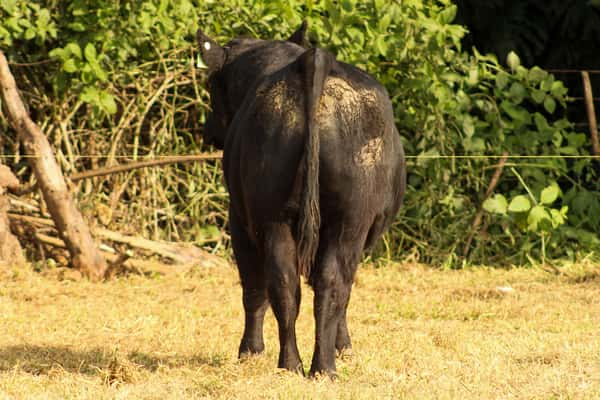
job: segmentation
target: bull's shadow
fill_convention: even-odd
[[[126,354],[116,353],[113,349],[103,348],[96,348],[86,351],[80,351],[64,346],[15,345],[0,348],[0,371],[20,370],[33,375],[47,375],[52,370],[61,369],[71,373],[94,376],[102,374],[116,358],[125,359],[150,372],[155,372],[160,366],[179,367],[177,366],[197,367],[205,365],[215,367],[219,367],[226,361],[226,357],[221,353],[209,354],[199,354],[191,356],[179,356],[175,355],[161,356],[143,352],[135,351]]]

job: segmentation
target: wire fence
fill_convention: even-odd
[[[405,159],[475,159],[475,160],[508,158],[509,159],[600,159],[600,155],[587,154],[581,155],[525,155],[520,154],[514,155],[440,155],[424,154],[422,155],[405,155]],[[75,159],[100,159],[104,158],[121,159],[126,159],[131,160],[135,157],[131,155],[76,155]],[[171,155],[156,155],[146,158],[138,156],[137,161],[147,161],[185,157],[177,154]],[[0,158],[13,158],[34,159],[44,157],[39,155],[3,154]],[[219,154],[194,154],[189,157],[201,156],[203,160],[217,160],[223,157]],[[185,160],[177,160],[174,162],[179,162],[198,161],[193,159]]]

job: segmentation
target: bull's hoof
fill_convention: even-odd
[[[302,362],[301,362],[294,364],[290,363],[289,365],[279,365],[278,368],[284,369],[291,372],[296,373],[302,376],[305,376],[304,368],[303,367]]]
[[[318,380],[321,379],[327,379],[327,378],[333,381],[337,380],[338,376],[336,371],[334,370],[329,369],[321,370],[315,370],[311,369],[309,376],[310,378]]]
[[[242,342],[239,347],[238,358],[240,359],[244,359],[258,355],[262,354],[264,351],[264,344],[254,344],[250,343]]]

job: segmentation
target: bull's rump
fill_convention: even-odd
[[[323,225],[333,222],[345,225],[345,230],[356,231],[368,230],[376,216],[385,212],[393,201],[390,188],[394,186],[394,171],[399,142],[394,128],[391,106],[384,90],[377,84],[350,81],[343,73],[334,73],[326,79],[316,114],[316,125],[320,139],[319,164],[320,207]],[[300,75],[284,69],[258,87],[256,94],[236,119],[231,128],[232,135],[226,172],[231,198],[232,207],[252,232],[258,233],[264,224],[284,220],[293,222],[297,218],[300,201],[302,180],[299,171],[306,131],[305,96]]]

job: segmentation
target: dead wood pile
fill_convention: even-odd
[[[42,131],[30,117],[20,97],[16,83],[4,54],[0,50],[0,91],[3,109],[25,150],[36,178],[36,186],[24,188],[8,168],[0,164],[0,262],[15,264],[23,262],[22,250],[12,231],[23,241],[28,240],[36,245],[40,258],[46,258],[47,253],[64,264],[69,264],[93,280],[101,280],[121,271],[154,272],[165,273],[186,271],[194,266],[216,266],[226,264],[224,260],[190,244],[159,242],[98,227],[90,229],[74,200],[48,140]],[[186,162],[219,158],[219,153],[204,155],[178,156],[83,172],[72,176],[72,181],[136,169],[178,162]],[[16,197],[36,190],[40,191],[42,200],[38,202]],[[149,261],[147,257],[156,257]]]

